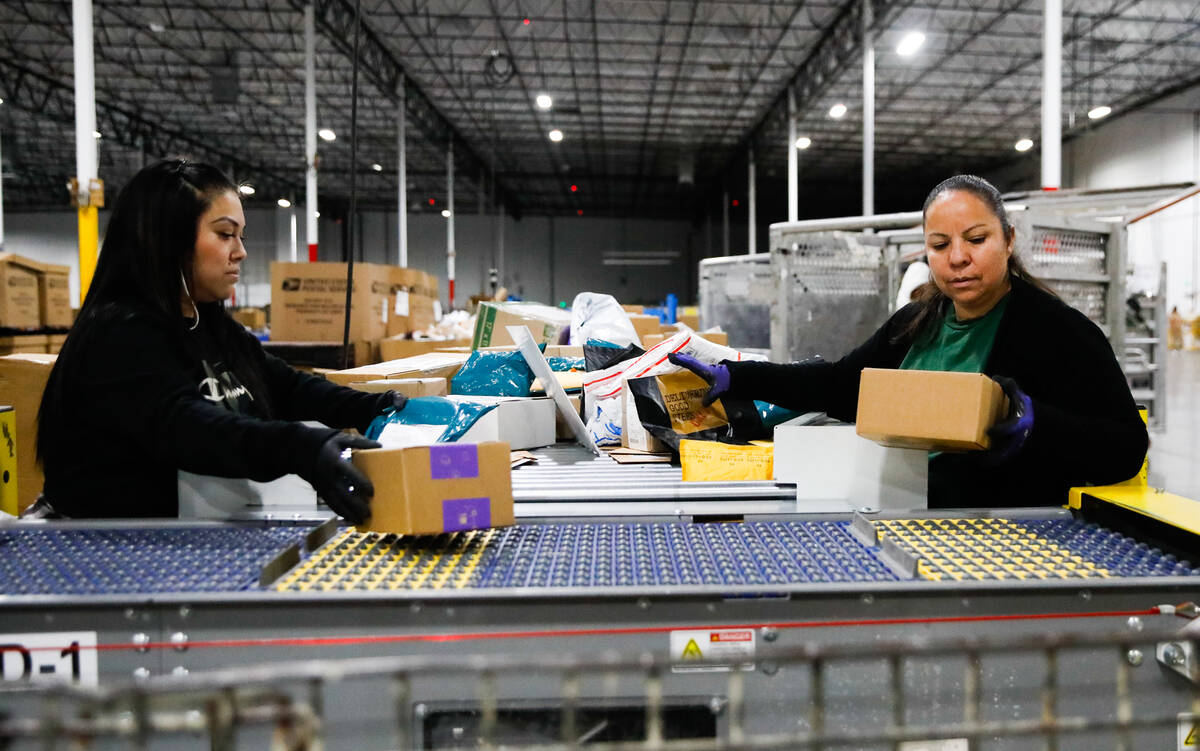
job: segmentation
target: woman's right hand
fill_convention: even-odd
[[[728,368],[723,364],[711,364],[705,363],[689,355],[680,353],[670,353],[667,358],[673,364],[686,369],[701,377],[709,385],[709,389],[701,401],[704,406],[709,406],[730,389],[730,374]]]
[[[310,483],[330,509],[353,524],[362,524],[370,515],[370,501],[374,493],[373,485],[363,472],[349,461],[348,454],[344,457],[344,453],[351,449],[363,449],[380,448],[382,444],[356,435],[338,433],[327,440],[320,448],[312,467],[300,473],[301,477]]]

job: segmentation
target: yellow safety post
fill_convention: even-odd
[[[78,241],[80,284],[80,306],[85,297],[94,274],[98,255],[98,211],[96,206],[89,206],[78,207]]]

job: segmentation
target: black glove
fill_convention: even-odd
[[[390,390],[381,394],[378,403],[378,412],[385,415],[403,410],[408,401],[408,397],[396,391]]]
[[[999,465],[1007,462],[1020,453],[1034,426],[1034,410],[1031,398],[1021,390],[1013,379],[1002,376],[992,377],[1001,387],[1009,402],[1009,412],[987,431],[992,441],[984,460],[988,465]]]
[[[330,438],[321,446],[311,467],[299,473],[301,477],[310,483],[329,508],[353,524],[362,524],[370,515],[369,502],[375,490],[369,479],[342,454],[349,449],[361,449],[380,448],[382,444],[356,435],[338,433]]]

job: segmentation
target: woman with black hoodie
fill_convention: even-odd
[[[183,160],[164,160],[140,170],[123,188],[112,211],[94,277],[76,321],[50,374],[39,414],[38,454],[45,471],[44,494],[25,516],[106,517],[177,517],[177,471],[267,481],[294,472],[310,482],[331,509],[355,524],[369,516],[370,482],[342,455],[346,449],[378,447],[375,442],[340,432],[337,428],[365,429],[379,413],[404,407],[402,395],[361,393],[296,371],[270,354],[224,311],[245,260],[245,221],[236,185],[214,166]],[[306,427],[304,420],[321,422],[329,428]]]

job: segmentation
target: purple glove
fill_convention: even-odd
[[[730,388],[730,374],[726,365],[705,363],[689,355],[676,353],[670,353],[667,358],[673,364],[686,369],[701,377],[709,385],[709,389],[701,401],[704,406],[710,405]]]
[[[1009,411],[1006,418],[998,422],[987,431],[992,441],[988,451],[987,463],[997,465],[1009,461],[1019,453],[1032,430],[1034,422],[1034,412],[1031,398],[1021,390],[1013,379],[996,375],[993,379],[1000,385],[1009,401]]]

